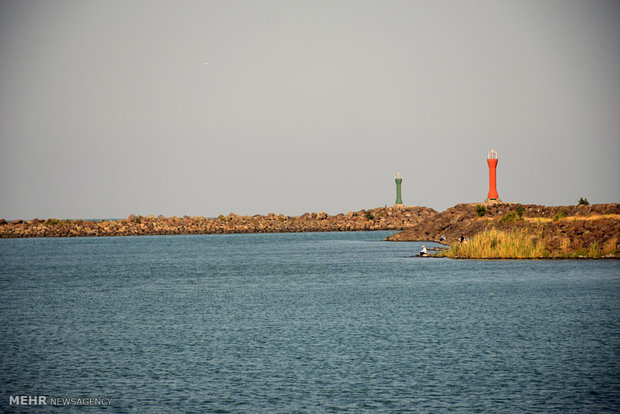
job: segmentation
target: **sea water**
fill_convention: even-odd
[[[612,412],[620,410],[620,262],[616,260],[553,261],[469,261],[410,257],[418,252],[422,244],[381,242],[389,232],[357,232],[325,233],[19,239],[0,241],[0,412],[34,412],[34,407],[15,404],[15,396],[45,396],[47,412],[85,411],[76,403],[95,398],[112,400],[87,409],[117,413],[172,412],[464,412]],[[59,398],[75,398],[74,404],[58,405]]]

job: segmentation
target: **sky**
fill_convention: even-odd
[[[593,203],[620,202],[620,2],[596,0],[340,1],[271,1],[3,0],[0,4],[0,218],[123,218],[131,214],[176,216],[279,213],[291,215],[322,211],[334,214],[395,204],[395,173],[403,174],[402,197],[405,205],[430,207],[440,211],[459,203],[484,201],[488,191],[487,151],[498,151],[497,190],[502,201],[551,205],[576,204],[581,196]]]

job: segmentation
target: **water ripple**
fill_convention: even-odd
[[[57,239],[0,240],[0,350],[2,393],[0,406],[4,411],[29,412],[8,405],[10,395],[43,395],[59,397],[112,397],[110,412],[428,412],[620,412],[620,264],[616,261],[552,262],[512,261],[490,262],[416,259],[409,256],[421,246],[415,243],[380,243],[386,232],[372,233],[342,233]],[[58,411],[71,412],[73,407],[58,407]]]

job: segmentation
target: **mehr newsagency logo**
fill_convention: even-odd
[[[53,397],[45,396],[23,395],[19,395],[15,396],[9,396],[9,404],[12,406],[107,406],[111,405],[112,400],[111,398],[89,397]]]

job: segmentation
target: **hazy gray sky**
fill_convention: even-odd
[[[307,211],[345,212],[395,203],[394,173],[402,172],[404,204],[427,206],[441,210],[460,202],[483,201],[488,191],[487,151],[492,147],[499,153],[498,192],[503,201],[545,204],[574,204],[581,196],[597,202],[620,202],[620,1],[525,0],[509,1],[124,1],[5,0],[0,3],[0,218],[82,218],[125,217],[130,214],[196,215],[285,213],[293,216]]]

